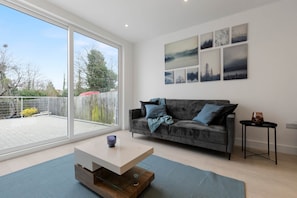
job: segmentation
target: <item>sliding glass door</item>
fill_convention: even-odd
[[[0,22],[1,26],[0,35],[0,108],[0,124],[1,128],[0,137],[0,154],[47,143],[67,138],[67,95],[64,94],[65,89],[64,82],[67,77],[67,28],[53,23],[49,23],[5,6],[0,5]]]
[[[119,121],[119,97],[118,89],[119,49],[116,45],[77,27],[73,28],[69,24],[49,19],[26,10],[26,12],[20,12],[18,7],[11,8],[0,4],[0,119],[0,157],[9,153],[63,141],[67,142],[74,138],[88,137],[117,129]],[[71,50],[74,56],[69,56]]]

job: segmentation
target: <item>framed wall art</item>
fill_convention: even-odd
[[[194,37],[171,43],[165,45],[165,70],[169,70],[181,68],[189,66],[193,66],[198,65],[198,36],[194,36]]]
[[[165,71],[164,76],[165,74],[165,84],[174,84],[174,71]]]
[[[213,32],[208,32],[210,33],[202,34],[200,37],[200,48],[201,50],[209,48],[212,48],[213,46]]]
[[[193,67],[195,68],[188,68],[187,71],[187,81],[188,83],[199,82],[199,78],[198,80],[199,76],[199,71],[198,67]]]
[[[200,76],[200,80],[201,82],[210,81],[220,80],[221,68],[221,62],[220,49],[213,49],[215,50],[202,51],[201,54]]]
[[[229,44],[230,43],[229,40],[229,28],[225,28],[220,30],[215,31],[215,46],[217,47]]]
[[[175,70],[174,79],[175,77],[175,83],[178,84],[182,83],[186,83],[186,77],[185,73],[186,75],[186,70],[184,69],[178,69],[180,70]]]
[[[231,42],[234,43],[242,42],[247,41],[248,37],[248,24],[241,24],[243,25],[239,25],[232,27],[232,35]]]
[[[247,78],[248,56],[248,45],[246,44],[240,44],[242,45],[237,45],[229,47],[224,48],[223,51],[223,62],[224,80],[242,79],[246,79]]]
[[[223,28],[175,42],[165,44],[164,56],[165,60],[165,84],[173,84],[188,83],[227,80],[247,79],[248,75],[248,23],[243,23],[241,24]]]

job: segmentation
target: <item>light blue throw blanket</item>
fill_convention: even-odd
[[[161,116],[156,118],[148,118],[147,121],[148,119],[148,124],[149,128],[152,133],[155,132],[156,129],[163,123],[165,123],[169,125],[169,124],[173,124],[173,120],[171,116],[167,115],[163,115],[165,116]]]
[[[155,132],[158,127],[163,123],[169,124],[167,125],[173,124],[173,121],[172,116],[166,115],[163,116],[161,116],[154,118],[148,118],[147,121],[148,119],[148,124],[149,128],[152,133]],[[165,98],[156,98],[149,100],[153,102],[154,102],[158,101],[159,105],[166,105]]]

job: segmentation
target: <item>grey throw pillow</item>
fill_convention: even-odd
[[[223,108],[216,116],[211,122],[211,124],[218,125],[224,125],[226,121],[226,116],[229,114],[233,113],[237,107],[239,105],[237,104],[226,104],[222,105],[223,107]]]

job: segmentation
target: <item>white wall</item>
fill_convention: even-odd
[[[133,82],[133,107],[140,107],[139,101],[157,97],[188,99],[228,99],[233,103],[238,103],[239,105],[236,111],[236,144],[241,146],[241,127],[239,120],[246,119],[250,119],[253,111],[263,111],[265,120],[278,123],[277,131],[278,151],[286,153],[297,154],[297,130],[289,129],[285,128],[286,123],[297,122],[297,77],[297,28],[296,24],[297,12],[297,0],[284,0],[267,6],[251,10],[196,26],[156,38],[145,42],[137,43],[134,50],[135,57],[134,61]],[[249,30],[248,35],[248,79],[242,80],[218,81],[186,84],[164,85],[164,72],[165,68],[164,59],[164,45],[173,42],[194,36],[244,23],[248,23]],[[248,128],[248,139],[247,146],[258,148],[266,149],[266,129]]]

